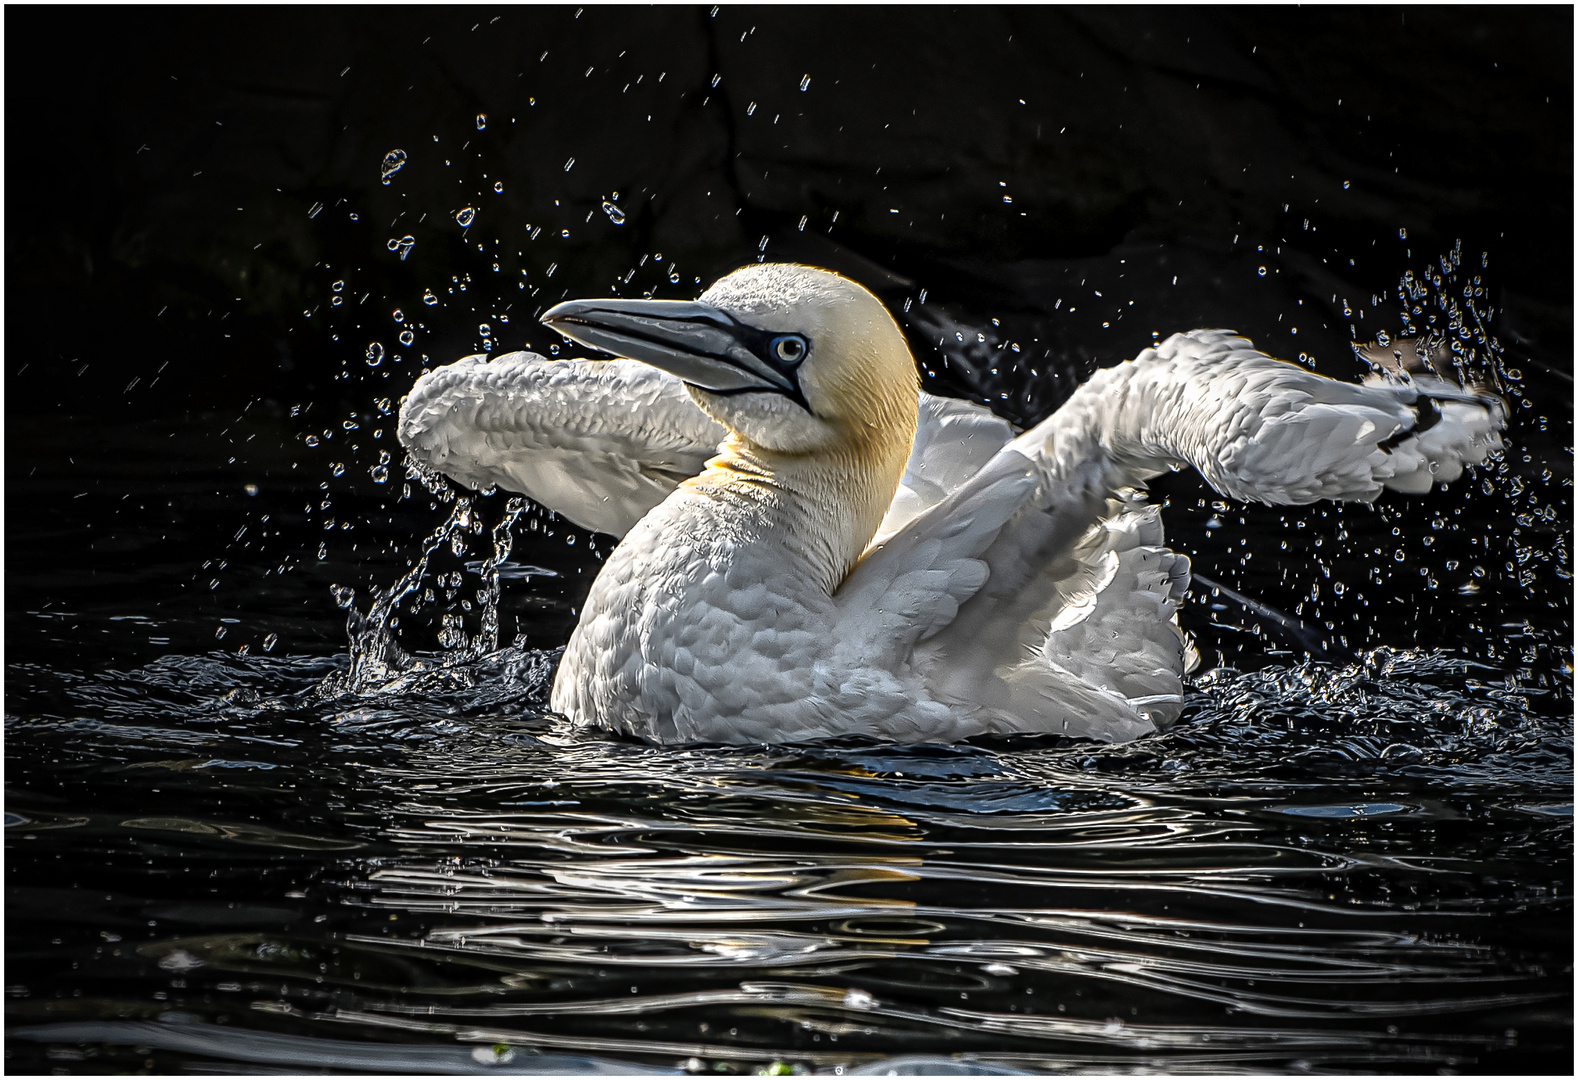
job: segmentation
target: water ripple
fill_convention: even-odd
[[[744,1069],[777,1060],[819,1070],[876,1070],[911,1050],[933,1056],[891,1067],[965,1071],[1463,1068],[1561,1042],[1570,1001],[1571,722],[1555,699],[1436,654],[1388,654],[1364,665],[1211,672],[1196,682],[1183,723],[1168,734],[1117,747],[1021,737],[955,747],[884,747],[848,740],[812,747],[656,747],[575,732],[540,708],[552,655],[504,649],[407,685],[323,696],[324,663],[287,657],[174,657],[111,677],[65,680],[35,707],[8,713],[8,851],[20,869],[67,852],[108,875],[71,896],[13,877],[12,911],[53,930],[11,950],[12,1037],[115,1043],[178,1048],[236,1063],[386,1069],[383,1049],[344,1036],[427,1040],[406,1059],[429,1071],[595,1069],[611,1060],[671,1072],[690,1059]],[[69,983],[95,1025],[65,1026],[51,990]],[[166,997],[137,1005],[118,996],[153,972]],[[36,763],[46,759],[66,787],[36,788]],[[162,1013],[196,1020],[146,1024]]]

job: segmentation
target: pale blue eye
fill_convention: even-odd
[[[785,335],[772,340],[771,347],[774,357],[781,362],[787,364],[797,364],[804,359],[807,351],[806,342],[797,335]]]

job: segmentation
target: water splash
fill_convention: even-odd
[[[394,149],[385,155],[381,164],[381,183],[386,186],[390,185],[393,177],[407,164],[407,153],[401,149]]]
[[[1460,383],[1488,383],[1492,389],[1505,394],[1507,375],[1505,349],[1490,328],[1495,315],[1483,274],[1464,272],[1462,242],[1458,239],[1452,250],[1417,273],[1412,269],[1404,270],[1396,291],[1402,306],[1400,339],[1411,339],[1419,356],[1446,378],[1449,366]],[[1481,269],[1485,269],[1489,262],[1488,253],[1481,256]]]
[[[453,507],[445,521],[423,540],[417,558],[403,576],[386,590],[371,589],[371,606],[364,612],[356,606],[356,590],[341,586],[332,587],[337,605],[348,612],[346,626],[350,658],[346,669],[327,676],[315,692],[320,699],[406,692],[441,685],[471,685],[478,674],[470,669],[481,661],[500,662],[528,657],[520,642],[501,650],[499,643],[500,572],[513,547],[513,528],[529,505],[525,499],[515,496],[506,501],[504,515],[491,531],[491,553],[479,564],[475,602],[461,601],[462,609],[477,611],[478,631],[467,634],[464,615],[451,609],[440,616],[439,652],[423,654],[410,653],[400,642],[397,629],[401,604],[416,596],[412,611],[437,597],[426,585],[431,557],[445,546],[458,558],[467,552],[470,536],[481,532],[484,525],[469,496],[457,495],[441,475],[413,462],[407,462],[408,475],[422,482],[432,494]],[[451,600],[457,594],[462,575],[457,571],[441,582]],[[388,471],[383,464],[374,467],[374,479],[381,484],[376,470]]]

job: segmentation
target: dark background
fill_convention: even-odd
[[[1556,8],[1187,9],[709,8],[526,7],[505,9],[24,8],[8,11],[7,411],[13,415],[130,417],[333,395],[353,401],[360,387],[331,385],[347,354],[394,333],[390,309],[422,310],[418,351],[443,362],[478,346],[474,314],[514,301],[499,348],[542,338],[529,315],[564,295],[604,293],[645,254],[662,253],[683,279],[672,287],[649,261],[626,288],[687,295],[758,252],[839,261],[825,244],[874,264],[863,276],[894,298],[922,289],[990,316],[1044,314],[1073,300],[1065,271],[1108,276],[1122,295],[1057,322],[1058,342],[1085,362],[1122,358],[1160,332],[1206,323],[1232,326],[1284,353],[1301,345],[1275,323],[1290,293],[1315,307],[1302,330],[1321,360],[1343,359],[1341,304],[1392,293],[1399,267],[1432,259],[1461,238],[1471,258],[1487,250],[1507,340],[1565,368],[1571,327],[1572,10]],[[445,293],[453,273],[487,279],[497,256],[502,280],[476,283],[469,305]],[[1272,294],[1249,265],[1265,263],[1293,280]],[[379,161],[397,147],[410,162],[383,187]],[[368,305],[329,312],[333,280]],[[599,208],[617,191],[627,224],[616,228]],[[402,263],[385,242],[408,234],[417,244]],[[1113,264],[1126,251],[1137,266],[1120,286]],[[467,204],[478,209],[469,231],[450,216]],[[1127,320],[1105,336],[1093,331],[1122,311]],[[525,269],[531,298],[510,287]],[[422,311],[425,288],[443,303]]]
[[[7,8],[7,463],[9,623],[50,601],[79,611],[132,597],[170,624],[151,636],[104,624],[105,643],[135,651],[259,642],[274,632],[296,649],[344,647],[328,583],[389,584],[436,521],[421,498],[402,500],[392,412],[420,370],[475,351],[557,347],[532,316],[567,295],[694,295],[717,276],[755,257],[798,259],[843,269],[877,290],[901,316],[930,388],[982,400],[1021,424],[1044,416],[1087,374],[1181,328],[1229,325],[1272,352],[1344,378],[1360,373],[1347,342],[1398,328],[1397,279],[1461,245],[1520,383],[1514,430],[1528,484],[1570,482],[1572,256],[1572,13],[1571,8],[611,8]],[[1357,629],[1382,626],[1375,607],[1305,595],[1309,550],[1252,565],[1239,561],[1252,533],[1296,527],[1259,510],[1209,533],[1208,491],[1178,477],[1170,528],[1201,571]],[[543,644],[558,644],[603,551],[559,523],[553,545],[531,541],[516,554],[564,575],[532,582]],[[1377,597],[1408,625],[1352,644],[1420,644],[1421,618],[1478,566],[1523,563],[1464,534],[1448,575],[1442,545],[1428,552],[1446,588],[1424,597],[1416,576]],[[1535,547],[1564,567],[1570,486],[1542,494]],[[1391,554],[1387,509],[1362,520],[1380,538],[1340,571],[1382,584],[1373,554]],[[1499,608],[1476,619],[1454,599],[1452,644],[1525,617]],[[1533,621],[1571,621],[1567,590],[1537,594]],[[1396,504],[1414,535],[1454,499]],[[1340,511],[1305,515],[1343,548]],[[381,183],[384,156],[399,148],[407,163]],[[369,477],[386,454],[395,479],[380,488]],[[58,641],[91,659],[78,631]]]

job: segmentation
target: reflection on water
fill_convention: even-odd
[[[939,1054],[965,1070],[1527,1069],[1564,1055],[1570,1011],[1571,724],[1563,700],[1440,654],[1379,653],[1348,669],[1317,665],[1208,673],[1174,732],[1120,747],[1024,738],[945,748],[842,744],[795,748],[652,747],[575,733],[542,711],[554,656],[507,647],[392,692],[326,695],[316,688],[346,660],[224,655],[168,657],[139,669],[65,678],[13,671],[31,702],[7,721],[13,779],[46,762],[56,782],[11,791],[9,919],[40,929],[10,946],[13,1067],[94,1052],[98,1066],[393,1069],[442,1072],[625,1069],[748,1071],[768,1065],[826,1071],[939,1067]],[[47,869],[65,858],[73,871],[69,890]]]

